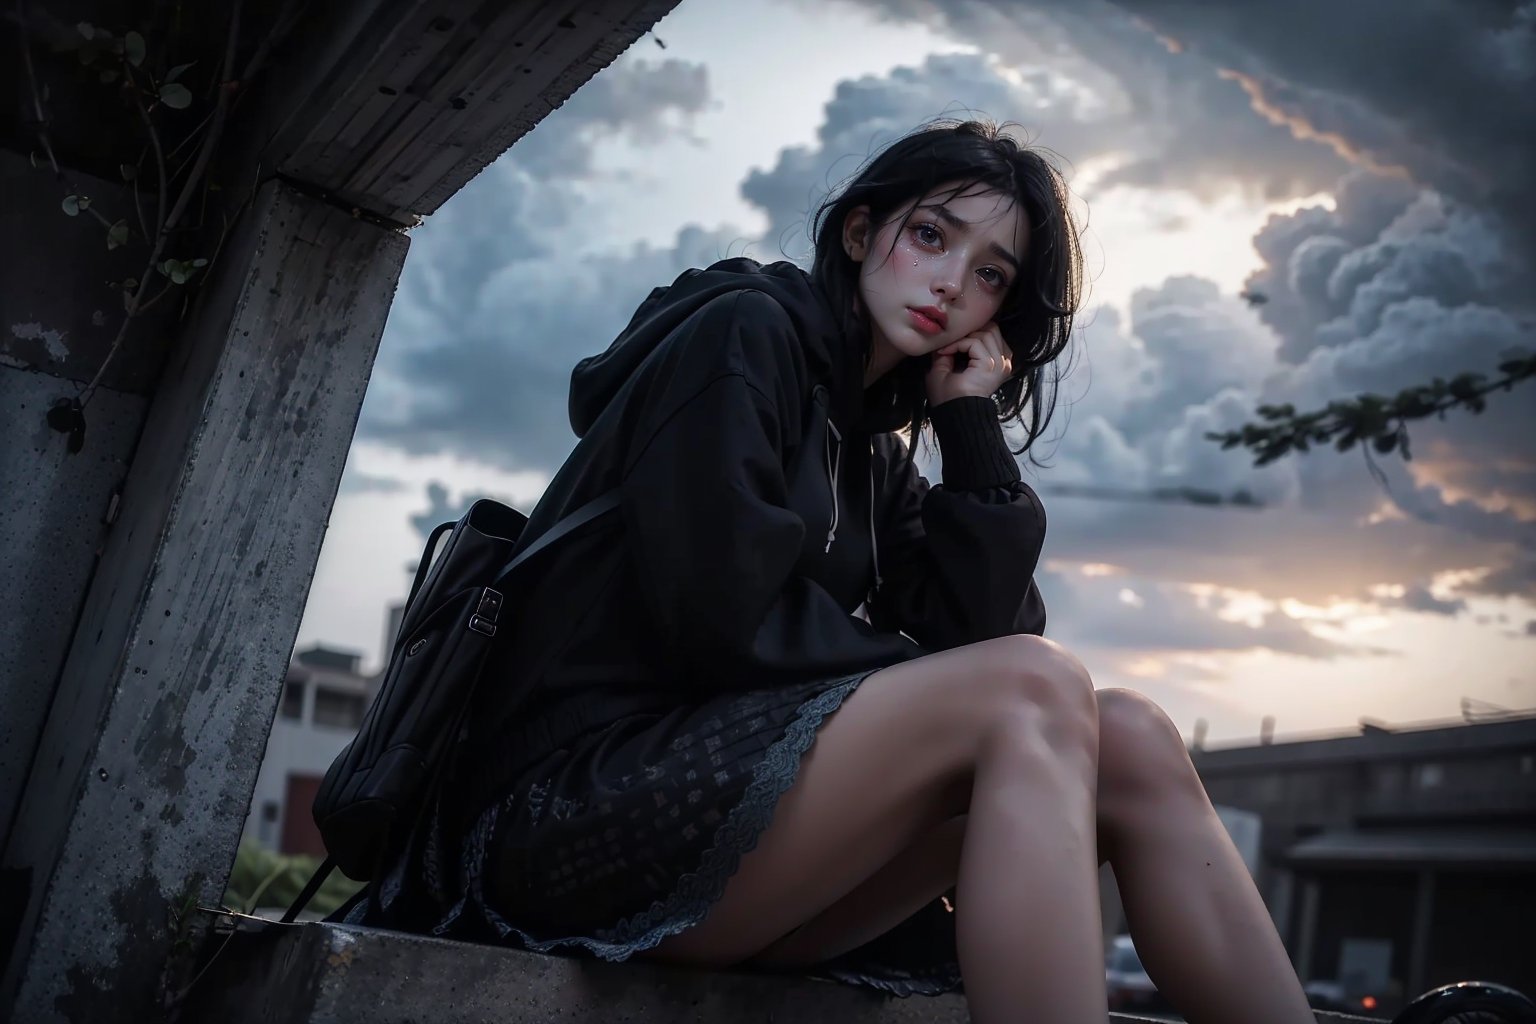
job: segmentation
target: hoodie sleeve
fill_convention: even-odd
[[[843,610],[828,592],[796,572],[806,525],[789,508],[783,466],[785,448],[799,429],[805,371],[791,323],[776,300],[749,290],[709,301],[674,332],[667,345],[673,369],[652,408],[655,420],[639,432],[626,466],[620,505],[636,559],[639,583],[661,647],[694,681],[737,689],[864,671],[908,660],[921,652],[906,637],[880,633]]]
[[[878,629],[902,631],[930,650],[941,650],[1009,634],[1043,633],[1046,611],[1034,578],[1046,528],[1045,513],[1034,491],[1021,481],[1016,461],[1009,451],[991,398],[968,397],[952,400],[931,410],[943,458],[943,486],[932,487],[916,470],[900,444],[889,438],[880,450],[886,470],[879,538],[882,582],[870,604],[871,620]]]

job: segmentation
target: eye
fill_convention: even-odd
[[[911,230],[914,238],[921,244],[932,247],[941,247],[943,242],[943,235],[934,224],[925,222],[912,225]]]
[[[995,267],[983,267],[977,273],[982,276],[983,281],[990,286],[996,288],[1004,288],[1007,284],[1007,279],[1005,275]]]

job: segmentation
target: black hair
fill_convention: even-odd
[[[1009,126],[974,120],[931,122],[885,148],[816,211],[813,223],[814,253],[811,276],[845,318],[844,331],[863,342],[868,358],[869,328],[856,308],[859,265],[846,252],[841,239],[847,215],[858,206],[868,206],[871,234],[896,216],[906,217],[922,199],[947,184],[945,199],[964,195],[980,187],[1012,197],[1027,215],[1028,241],[1020,268],[995,320],[1013,356],[1014,371],[994,396],[1002,422],[1019,421],[1026,436],[1016,455],[1027,451],[1049,422],[1055,406],[1056,360],[1069,343],[1073,317],[1081,304],[1082,254],[1064,178],[1043,156],[1004,133]],[[927,420],[926,360],[908,359],[888,376],[881,394],[871,393],[868,400],[888,406],[899,424],[909,428],[914,446]]]

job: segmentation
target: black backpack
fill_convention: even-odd
[[[313,814],[328,855],[282,920],[291,923],[335,867],[358,882],[371,879],[389,855],[397,853],[416,825],[460,735],[480,673],[497,632],[507,622],[506,595],[514,584],[513,572],[558,541],[618,506],[618,494],[612,491],[584,505],[520,551],[516,550],[528,518],[506,505],[486,498],[474,503],[459,521],[438,525],[426,543],[379,688],[353,741],[336,757],[313,799]],[[449,534],[439,553],[435,549],[444,532]]]

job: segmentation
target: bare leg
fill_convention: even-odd
[[[752,958],[754,964],[778,967],[807,967],[833,959],[883,935],[956,885],[967,818],[959,815],[918,840],[846,896],[820,914]]]
[[[1175,727],[1150,700],[1127,690],[1102,690],[1097,693],[1101,739],[1097,816],[1099,855],[1114,864],[1140,952],[1154,979],[1191,1021],[1312,1021],[1310,1010],[1264,905],[1201,786]],[[919,840],[838,903],[768,949],[756,960],[778,966],[810,965],[853,949],[897,924],[928,901],[953,886],[959,874],[963,819],[954,819]]]
[[[1280,938],[1247,869],[1211,805],[1175,726],[1150,700],[1129,690],[1105,690],[1098,693],[1102,742],[1099,769],[1099,846],[1113,867],[1131,931],[1149,976],[1191,1024],[1293,1024],[1314,1019]]]
[[[1038,1019],[1069,1024],[1103,1023],[1106,1005],[1099,920],[1093,809],[1098,713],[1085,672],[1062,648],[1034,637],[1007,637],[888,669],[867,681],[823,727],[795,785],[779,803],[774,820],[703,923],[659,946],[658,958],[725,965],[746,960],[848,896],[931,830],[968,810],[959,877],[957,929],[972,1019],[981,1024],[1016,1020],[1021,1006]]]

